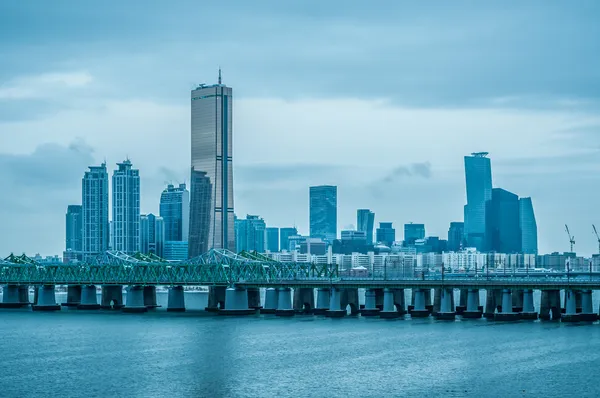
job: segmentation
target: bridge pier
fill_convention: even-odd
[[[376,289],[365,289],[365,304],[364,308],[359,311],[362,316],[377,316],[381,310],[377,306],[377,298]],[[385,305],[385,295],[384,297],[384,307]]]
[[[482,311],[480,307],[479,289],[467,289],[466,298],[467,299],[466,304],[466,309],[462,312],[462,317],[466,319],[478,319],[482,317]],[[461,289],[461,300],[463,296],[463,291]]]
[[[430,311],[426,307],[426,291],[431,289],[413,289],[413,300],[414,306],[409,312],[412,318],[422,318],[430,316]]]
[[[82,291],[82,286],[80,285],[68,285],[67,288],[67,299],[66,303],[62,303],[61,306],[70,307],[76,307],[81,303]]]
[[[591,290],[583,290],[581,292],[582,312],[578,315],[580,315],[581,321],[588,322],[593,322],[598,320],[598,314],[594,313],[593,306],[593,298]]]
[[[56,311],[61,309],[60,305],[56,303],[55,294],[55,285],[41,285],[38,289],[38,296],[37,303],[31,308],[35,311]]]
[[[355,316],[359,314],[360,307],[359,303],[358,288],[345,288],[340,290],[341,294],[340,295],[340,305],[342,310],[346,311],[347,306],[349,305],[351,311],[350,315]]]
[[[342,293],[343,295],[342,289],[336,288],[331,288],[329,309],[325,313],[325,317],[337,318],[344,317],[347,312],[346,310],[341,308],[342,300]]]
[[[265,292],[265,304],[261,310],[260,308],[260,314],[275,314],[278,307],[279,293],[278,289],[274,288],[267,288]]]
[[[317,302],[315,310],[313,312],[314,315],[324,315],[329,308],[330,300],[330,289],[326,288],[317,288]]]
[[[392,289],[394,298],[394,305],[396,306],[396,310],[400,316],[405,316],[403,315],[407,314],[406,305],[405,293],[404,289]]]
[[[85,310],[93,310],[100,309],[101,307],[97,300],[97,293],[95,285],[85,285],[81,287],[81,291],[80,302],[77,306],[78,309]]]
[[[21,303],[20,292],[20,286],[16,285],[3,285],[3,297],[1,305],[0,303],[0,308],[20,308],[27,304]]]
[[[222,286],[210,286],[209,289],[208,305],[205,309],[205,311],[210,312],[218,312],[219,309],[225,308],[226,294],[226,287]]]
[[[453,307],[453,289],[451,288],[436,289],[440,291],[440,307],[437,313],[434,313],[434,317],[438,320],[455,320],[456,314]]]
[[[457,315],[462,315],[462,314],[467,308],[468,294],[468,290],[470,289],[460,289],[459,292],[459,305],[455,307],[457,308],[455,310]]]
[[[486,300],[485,311],[483,316],[486,318],[494,318],[497,309],[499,311],[501,310],[502,296],[502,289],[488,289],[486,292]],[[511,305],[512,308],[512,302]]]
[[[539,318],[543,320],[559,320],[561,317],[560,290],[543,290],[541,295],[541,299],[540,312]]]
[[[385,288],[383,292],[383,310],[379,312],[380,318],[387,319],[393,319],[401,317],[401,313],[395,309],[395,295],[393,289]]]
[[[19,288],[19,299],[20,303],[24,306],[27,306],[31,304],[29,300],[29,286],[27,285],[20,285]]]
[[[173,286],[169,288],[168,297],[167,312],[185,312],[186,308],[185,307],[185,299],[184,290],[183,286]]]
[[[287,288],[278,288],[278,304],[275,313],[276,316],[290,317],[296,315],[292,305],[291,293],[291,289],[286,287]]]
[[[154,309],[158,307],[156,295],[156,286],[144,286],[143,292],[144,298],[144,305],[149,309]]]
[[[570,289],[565,289],[565,313],[562,315],[561,320],[563,322],[579,322],[580,320],[579,314],[577,312],[577,294],[574,290]]]
[[[246,289],[241,287],[230,287],[226,289],[225,308],[218,311],[219,315],[232,315],[236,316],[245,315],[249,315],[254,314],[257,310],[248,308],[248,293]]]
[[[120,309],[124,306],[122,286],[120,285],[103,285],[102,288],[101,304],[101,308],[106,309]]]
[[[384,304],[384,289],[382,288],[376,288],[378,289],[374,289],[376,297],[376,308],[377,308],[381,311],[383,310]]]
[[[248,307],[257,310],[259,310],[263,307],[261,306],[260,289],[258,288],[247,288],[248,296]]]
[[[538,320],[538,314],[535,310],[533,298],[533,289],[525,289],[522,291],[523,293],[522,310],[520,314],[520,318],[524,320]]]
[[[516,289],[512,291],[512,311],[516,313],[520,313],[523,312],[524,300],[524,290],[520,289]]]
[[[144,302],[144,287],[137,285],[130,285],[127,290],[126,299],[126,305],[122,309],[123,312],[128,313],[142,313],[147,312],[147,308]]]
[[[295,313],[306,314],[313,314],[315,306],[314,303],[314,290],[311,288],[295,288],[294,291],[294,301],[293,301]]]
[[[501,312],[495,314],[494,320],[499,321],[515,321],[519,320],[521,314],[513,312],[512,307],[513,301],[512,297],[512,293],[510,289],[502,289],[502,303]]]

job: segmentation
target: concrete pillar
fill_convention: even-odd
[[[383,292],[383,310],[379,312],[380,318],[387,319],[393,319],[398,318],[402,315],[395,309],[395,302],[394,291],[393,289],[385,288]]]
[[[156,293],[156,286],[144,286],[143,292],[144,300],[144,305],[149,309],[153,309],[159,307],[157,304]]]
[[[81,287],[81,297],[80,302],[77,307],[79,309],[89,310],[93,310],[100,309],[101,305],[98,303],[97,296],[96,285],[85,285]]]
[[[329,308],[330,296],[330,289],[326,288],[318,288],[317,291],[317,302],[316,307],[313,313],[316,315],[324,315]]]
[[[477,319],[482,317],[482,312],[479,305],[480,300],[479,299],[479,289],[468,289],[466,295],[467,296],[466,307],[461,316],[466,319]],[[461,297],[464,295],[461,289]]]
[[[420,318],[427,317],[430,315],[430,311],[426,307],[426,302],[427,298],[426,293],[428,290],[430,293],[430,289],[413,289],[414,299],[414,308],[408,312],[410,312],[411,317]]]
[[[21,304],[25,306],[30,304],[29,300],[29,286],[27,285],[20,285],[19,288],[19,300]]]
[[[41,286],[35,285],[34,288],[34,299],[32,304],[35,305],[36,305],[38,301],[39,287]]]
[[[346,315],[345,305],[342,309],[342,295],[344,291],[341,289],[333,287],[330,292],[330,300],[329,309],[325,313],[326,317],[338,318],[343,317]]]
[[[523,302],[524,298],[524,291],[520,289],[517,289],[512,292],[512,312],[516,312],[518,313],[523,312],[523,308],[524,304]]]
[[[278,306],[278,301],[279,293],[278,289],[274,288],[267,288],[265,292],[265,304],[260,311],[261,314],[275,314]]]
[[[538,314],[535,310],[533,298],[533,289],[525,289],[522,291],[523,295],[522,304],[521,319],[528,320],[534,320],[538,318]]]
[[[435,316],[441,309],[441,304],[442,290],[441,288],[437,288],[435,289],[434,290],[434,298],[432,314]]]
[[[294,290],[294,309],[296,313],[311,314],[313,313],[315,307],[314,302],[314,292],[312,288],[298,288]]]
[[[71,307],[76,307],[80,304],[81,300],[82,292],[82,286],[80,285],[68,285],[67,288],[67,299],[66,303],[61,304],[62,306]]]
[[[430,315],[431,314],[433,310],[432,299],[431,289],[422,289],[424,293],[425,307],[428,311]]]
[[[204,309],[208,312],[218,312],[219,309],[225,308],[225,295],[226,287],[222,286],[210,286],[209,289],[208,306]]]
[[[396,310],[400,316],[407,314],[406,308],[406,304],[405,293],[404,289],[393,289],[394,301],[395,307],[396,305]],[[383,300],[382,303],[383,305]]]
[[[560,290],[543,290],[541,295],[541,299],[540,312],[539,318],[543,320],[559,320],[561,317]]]
[[[376,308],[380,309],[378,310],[383,310],[384,302],[384,289],[379,288],[377,289],[372,289],[375,291],[376,299]]]
[[[438,312],[434,314],[435,318],[439,320],[454,320],[456,314],[453,308],[453,302],[452,298],[453,294],[453,288],[443,288],[435,290],[439,290],[440,298],[440,307]]]
[[[257,310],[259,310],[263,307],[261,306],[260,289],[258,288],[247,288],[248,296],[248,307]]]
[[[169,288],[168,296],[168,300],[167,311],[170,312],[183,312],[186,310],[185,305],[185,299],[184,290],[183,286],[173,286]]]
[[[18,285],[3,285],[3,297],[1,305],[0,303],[0,308],[20,308],[25,305],[21,303],[19,292],[20,293]]]
[[[106,309],[121,309],[124,303],[123,298],[123,287],[120,285],[102,285],[102,295],[101,308]]]
[[[563,314],[561,320],[564,322],[577,322],[581,320],[577,313],[577,303],[576,292],[571,289],[565,289],[565,314]]]
[[[37,304],[31,308],[35,311],[53,311],[60,310],[61,306],[56,303],[55,294],[55,285],[43,285],[39,286],[38,293],[38,299]]]
[[[494,318],[496,310],[500,310],[502,299],[502,290],[498,289],[487,289],[486,294],[486,302],[484,316],[486,318]]]
[[[345,311],[348,306],[350,306],[351,314],[349,315],[358,315],[360,309],[358,293],[358,289],[352,288],[346,288],[344,289],[340,289],[341,294],[340,297],[340,303],[341,309]]]
[[[592,322],[598,320],[598,314],[594,313],[593,306],[593,299],[591,290],[582,290],[581,293],[582,310],[580,314],[581,321]]]
[[[502,289],[502,303],[501,312],[495,314],[494,319],[498,321],[515,321],[520,319],[520,314],[513,312],[512,308],[513,302],[512,297],[512,293],[510,289]]]
[[[127,290],[126,299],[126,305],[122,308],[123,312],[130,313],[142,313],[147,311],[147,308],[144,302],[144,286],[129,286]]]
[[[292,316],[296,314],[292,306],[291,292],[291,288],[278,288],[278,304],[275,313],[276,316]]]
[[[456,308],[456,313],[461,316],[463,312],[467,309],[468,299],[468,290],[470,289],[460,289],[459,294],[459,304]]]
[[[253,314],[257,311],[253,308],[252,309],[248,307],[248,293],[246,289],[241,287],[230,287],[226,289],[225,308],[219,310],[219,315],[248,315]]]
[[[375,289],[365,289],[365,306],[360,312],[362,316],[374,316],[379,315],[380,310],[377,306],[377,295]],[[384,308],[385,306],[385,292],[384,294]],[[393,304],[393,297],[391,297],[392,301]]]

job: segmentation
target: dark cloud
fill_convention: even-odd
[[[383,179],[383,182],[390,183],[402,177],[420,177],[426,179],[430,179],[432,174],[430,162],[423,162],[421,163],[413,163],[409,165],[405,165],[396,167],[392,172]]]

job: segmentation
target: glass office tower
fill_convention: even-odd
[[[473,153],[471,156],[464,156],[465,168],[467,203],[464,209],[465,232],[465,238],[468,246],[477,248],[478,250],[483,251],[485,245],[486,219],[486,202],[492,199],[492,185],[491,162],[487,156],[488,152]]]
[[[310,225],[310,238],[319,238],[330,243],[337,238],[337,186],[322,185],[310,187],[309,195]]]
[[[519,199],[519,212],[521,235],[521,249],[524,254],[538,254],[537,224],[531,198],[529,197]]]

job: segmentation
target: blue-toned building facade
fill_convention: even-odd
[[[327,242],[331,243],[337,238],[337,187],[328,185],[310,187],[309,191],[310,229],[310,238],[319,238]]]
[[[465,164],[466,189],[467,203],[464,208],[464,219],[465,225],[464,230],[466,242],[469,247],[474,247],[480,250],[484,250],[486,240],[485,236],[486,230],[486,202],[492,199],[492,183],[491,162],[485,151],[478,153],[474,153],[470,156],[465,156],[464,160]]]
[[[538,254],[538,248],[537,225],[534,211],[531,198],[529,197],[519,198],[519,218],[521,233],[521,251],[526,254]]]
[[[521,252],[521,236],[519,202],[519,197],[515,194],[500,188],[494,188],[492,191],[492,199],[486,203],[486,245],[485,250],[501,253],[517,253]]]
[[[375,214],[368,209],[358,209],[357,212],[357,228],[356,226],[357,231],[365,232],[366,236],[366,245],[373,245],[374,220]]]

